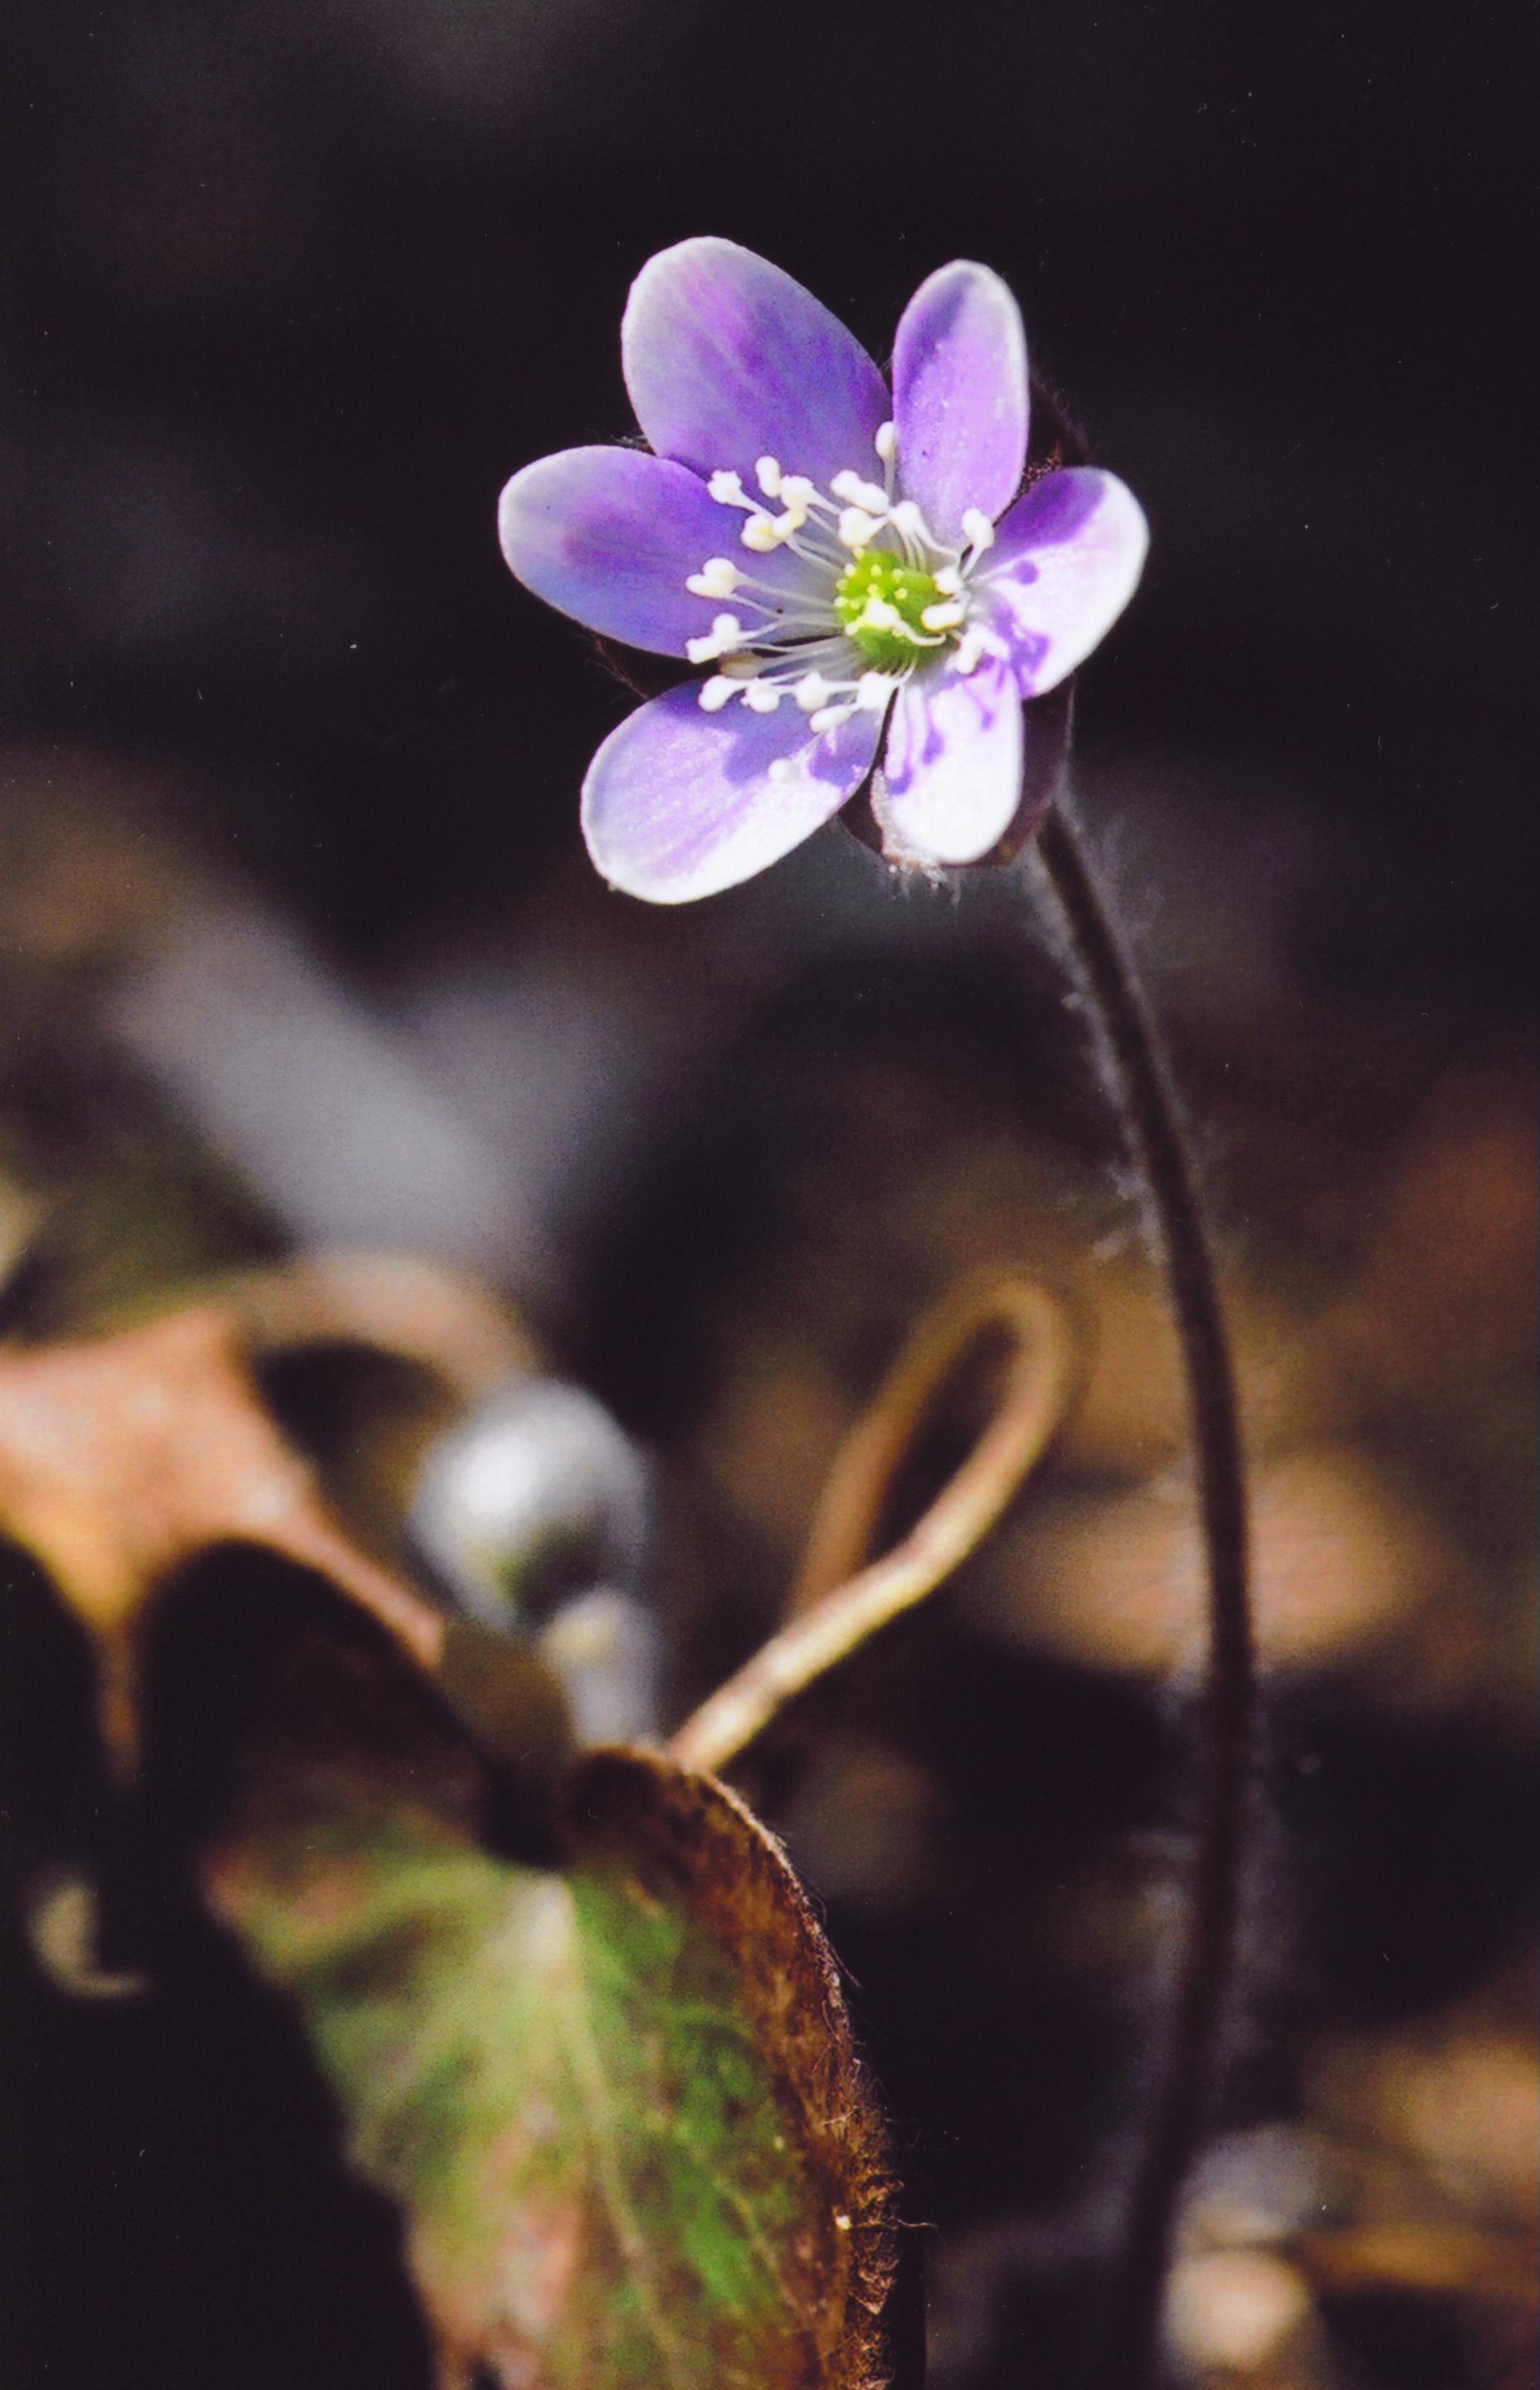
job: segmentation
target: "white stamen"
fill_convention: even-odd
[[[782,473],[779,482],[779,500],[786,510],[782,516],[782,523],[791,515],[791,528],[800,532],[808,518],[808,512],[818,498],[818,490],[804,473]]]
[[[810,728],[815,734],[821,735],[840,728],[850,719],[855,710],[853,705],[847,702],[828,706],[811,716]]]
[[[887,508],[887,493],[882,487],[849,469],[836,473],[830,483],[830,490],[835,497],[880,516]]]
[[[720,598],[733,596],[746,577],[729,559],[712,558],[708,559],[699,572],[688,577],[686,585],[690,593],[702,598]]]
[[[710,634],[687,641],[687,655],[692,663],[703,663],[745,645],[746,635],[738,617],[730,613],[721,613],[714,618]]]
[[[784,784],[796,777],[796,765],[792,759],[782,757],[773,760],[768,768],[768,777],[774,784]]]
[[[715,615],[709,635],[686,643],[690,662],[717,666],[698,693],[703,710],[715,713],[738,692],[756,713],[771,715],[789,695],[817,737],[836,730],[859,712],[881,713],[927,651],[951,649],[950,667],[966,675],[987,655],[1007,652],[995,633],[969,621],[968,575],[995,534],[982,509],[969,508],[962,524],[970,545],[961,553],[933,533],[915,500],[893,501],[899,437],[894,423],[879,426],[872,445],[887,474],[885,489],[853,469],[841,470],[824,489],[768,454],[756,458],[752,473],[762,495],[746,495],[740,473],[723,468],[707,479],[713,501],[743,510],[740,546],[764,557],[788,548],[828,584],[788,593],[772,580],[757,580],[730,557],[710,557],[685,585],[694,598],[738,599],[751,627],[735,611]],[[833,599],[848,556],[862,555],[888,525],[897,535],[893,567],[933,575],[934,601],[916,616],[911,599],[901,609],[875,589],[866,593],[855,621],[841,621]],[[885,669],[864,669],[852,649],[868,637],[900,642]],[[773,777],[790,777],[790,765]]]

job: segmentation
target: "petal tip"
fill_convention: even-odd
[[[965,258],[940,267],[922,283],[904,312],[896,333],[893,358],[893,398],[901,475],[905,494],[918,498],[932,523],[944,538],[961,541],[965,514],[977,508],[995,520],[1007,508],[1020,484],[1028,454],[1031,400],[1025,330],[1014,293],[994,270]]]
[[[890,411],[887,390],[873,362],[846,327],[784,268],[718,235],[692,237],[648,259],[632,286],[622,325],[622,364],[638,422],[654,451],[707,477],[720,468],[748,473],[764,454],[822,483],[864,456]]]

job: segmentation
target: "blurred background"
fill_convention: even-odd
[[[1076,2379],[1141,2095],[1185,1823],[1175,1788],[1195,1604],[1174,1364],[1105,1121],[1024,871],[909,891],[836,826],[762,882],[676,915],[610,895],[581,852],[575,798],[589,752],[633,700],[588,643],[511,584],[494,543],[496,492],[532,456],[630,430],[617,333],[629,280],[657,248],[710,230],[772,254],[884,354],[908,292],[955,254],[996,266],[1022,300],[1035,367],[1147,506],[1154,544],[1140,596],[1079,686],[1076,789],[1171,1026],[1222,1218],[1256,1472],[1269,1703],[1266,1818],[1225,2127],[1189,2220],[1172,2360],[1190,2381],[1431,2390],[1533,2380],[1533,2307],[1518,2291],[1534,2213],[1533,1267],[1532,609],[1520,569],[1529,426],[1515,286],[1534,146],[1516,9],[1227,8],[1203,1],[709,9],[695,0],[12,0],[0,89],[6,373],[0,390],[0,1246],[40,1334],[78,1330],[233,1260],[340,1243],[411,1249],[504,1288],[560,1368],[608,1403],[657,1472],[666,1710],[675,1716],[771,1625],[830,1453],[919,1310],[970,1267],[1019,1262],[1071,1297],[1092,1352],[1087,1394],[1048,1471],[956,1590],[828,1686],[771,1745],[751,1786],[823,1898],[924,2223],[935,2380],[959,2390]],[[295,2223],[291,2184],[333,2130],[295,2050],[275,2045],[237,2091],[245,1997],[212,1961],[169,2027],[69,1998],[17,1944],[20,2037],[6,2062],[26,2228],[7,2276],[19,2382],[423,2383],[389,2226],[337,2184]],[[1340,2228],[1334,2255],[1302,2254],[1305,2215]],[[23,1828],[24,1878],[56,1831],[41,1813]],[[264,2140],[275,2080],[300,2121]]]

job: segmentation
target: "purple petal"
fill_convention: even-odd
[[[1074,468],[1048,475],[1020,498],[998,526],[996,543],[973,582],[991,595],[995,625],[1007,640],[1022,697],[1039,696],[1057,686],[1095,648],[1123,609],[1136,585],[1148,546],[1148,527],[1136,500],[1116,477],[1091,468]]]
[[[685,583],[710,558],[736,546],[736,530],[697,476],[676,464],[635,450],[590,446],[549,456],[524,469],[507,484],[499,503],[499,530],[504,557],[518,578],[537,596],[600,634],[657,653],[684,656],[687,639],[708,633],[713,617],[732,603],[692,597]]]
[[[782,270],[728,240],[692,238],[650,259],[633,286],[621,333],[625,377],[641,428],[654,450],[706,476],[720,469],[738,470],[751,492],[753,465],[762,455],[775,456],[785,470],[808,475],[826,489],[834,473],[849,468],[869,477],[876,469],[873,437],[891,409],[879,370],[852,335],[824,306]],[[736,535],[741,518],[726,515]]]
[[[789,702],[773,714],[754,714],[736,699],[719,713],[707,714],[699,704],[699,685],[688,682],[652,700],[623,721],[598,750],[584,785],[583,825],[592,858],[605,879],[625,893],[659,903],[683,903],[732,887],[780,859],[840,810],[871,767],[880,724],[876,713],[857,713],[841,729],[815,739],[803,714]],[[771,765],[783,759],[792,767],[785,778],[771,778]]]
[[[931,275],[910,302],[898,328],[892,364],[900,482],[905,495],[918,500],[933,531],[944,541],[961,545],[963,511],[976,507],[993,520],[1008,507],[1020,484],[1027,452],[1029,396],[1026,346],[1019,308],[1005,282],[982,265],[959,261]]]
[[[962,865],[979,860],[1000,842],[1015,819],[1022,788],[1022,724],[1020,704],[1010,670],[990,660],[966,676],[943,668],[907,682],[896,700],[873,811],[883,834],[883,851],[893,862],[930,866]]]

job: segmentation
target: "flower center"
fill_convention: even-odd
[[[752,712],[773,713],[788,697],[807,715],[814,738],[834,731],[859,712],[882,713],[916,666],[931,660],[966,677],[986,653],[1003,652],[996,634],[974,616],[968,578],[995,536],[990,519],[975,508],[964,510],[962,548],[937,540],[916,500],[896,497],[897,447],[894,425],[884,422],[873,437],[881,484],[849,468],[832,475],[827,495],[807,476],[785,471],[776,456],[763,455],[753,467],[760,497],[749,495],[737,469],[713,470],[705,485],[716,504],[747,517],[738,533],[738,555],[712,556],[685,583],[692,597],[735,601],[738,610],[717,613],[708,632],[685,641],[689,662],[721,668],[700,685],[699,705],[713,714],[737,698]],[[750,559],[790,551],[806,569],[799,583],[757,576]],[[773,777],[791,769],[783,758],[771,767]]]
[[[942,644],[942,635],[960,617],[961,610],[945,603],[943,591],[932,574],[886,549],[867,548],[856,556],[837,580],[832,596],[833,610],[844,633],[871,669],[885,673],[899,673],[916,662],[921,654]],[[927,620],[933,611],[946,620]]]

